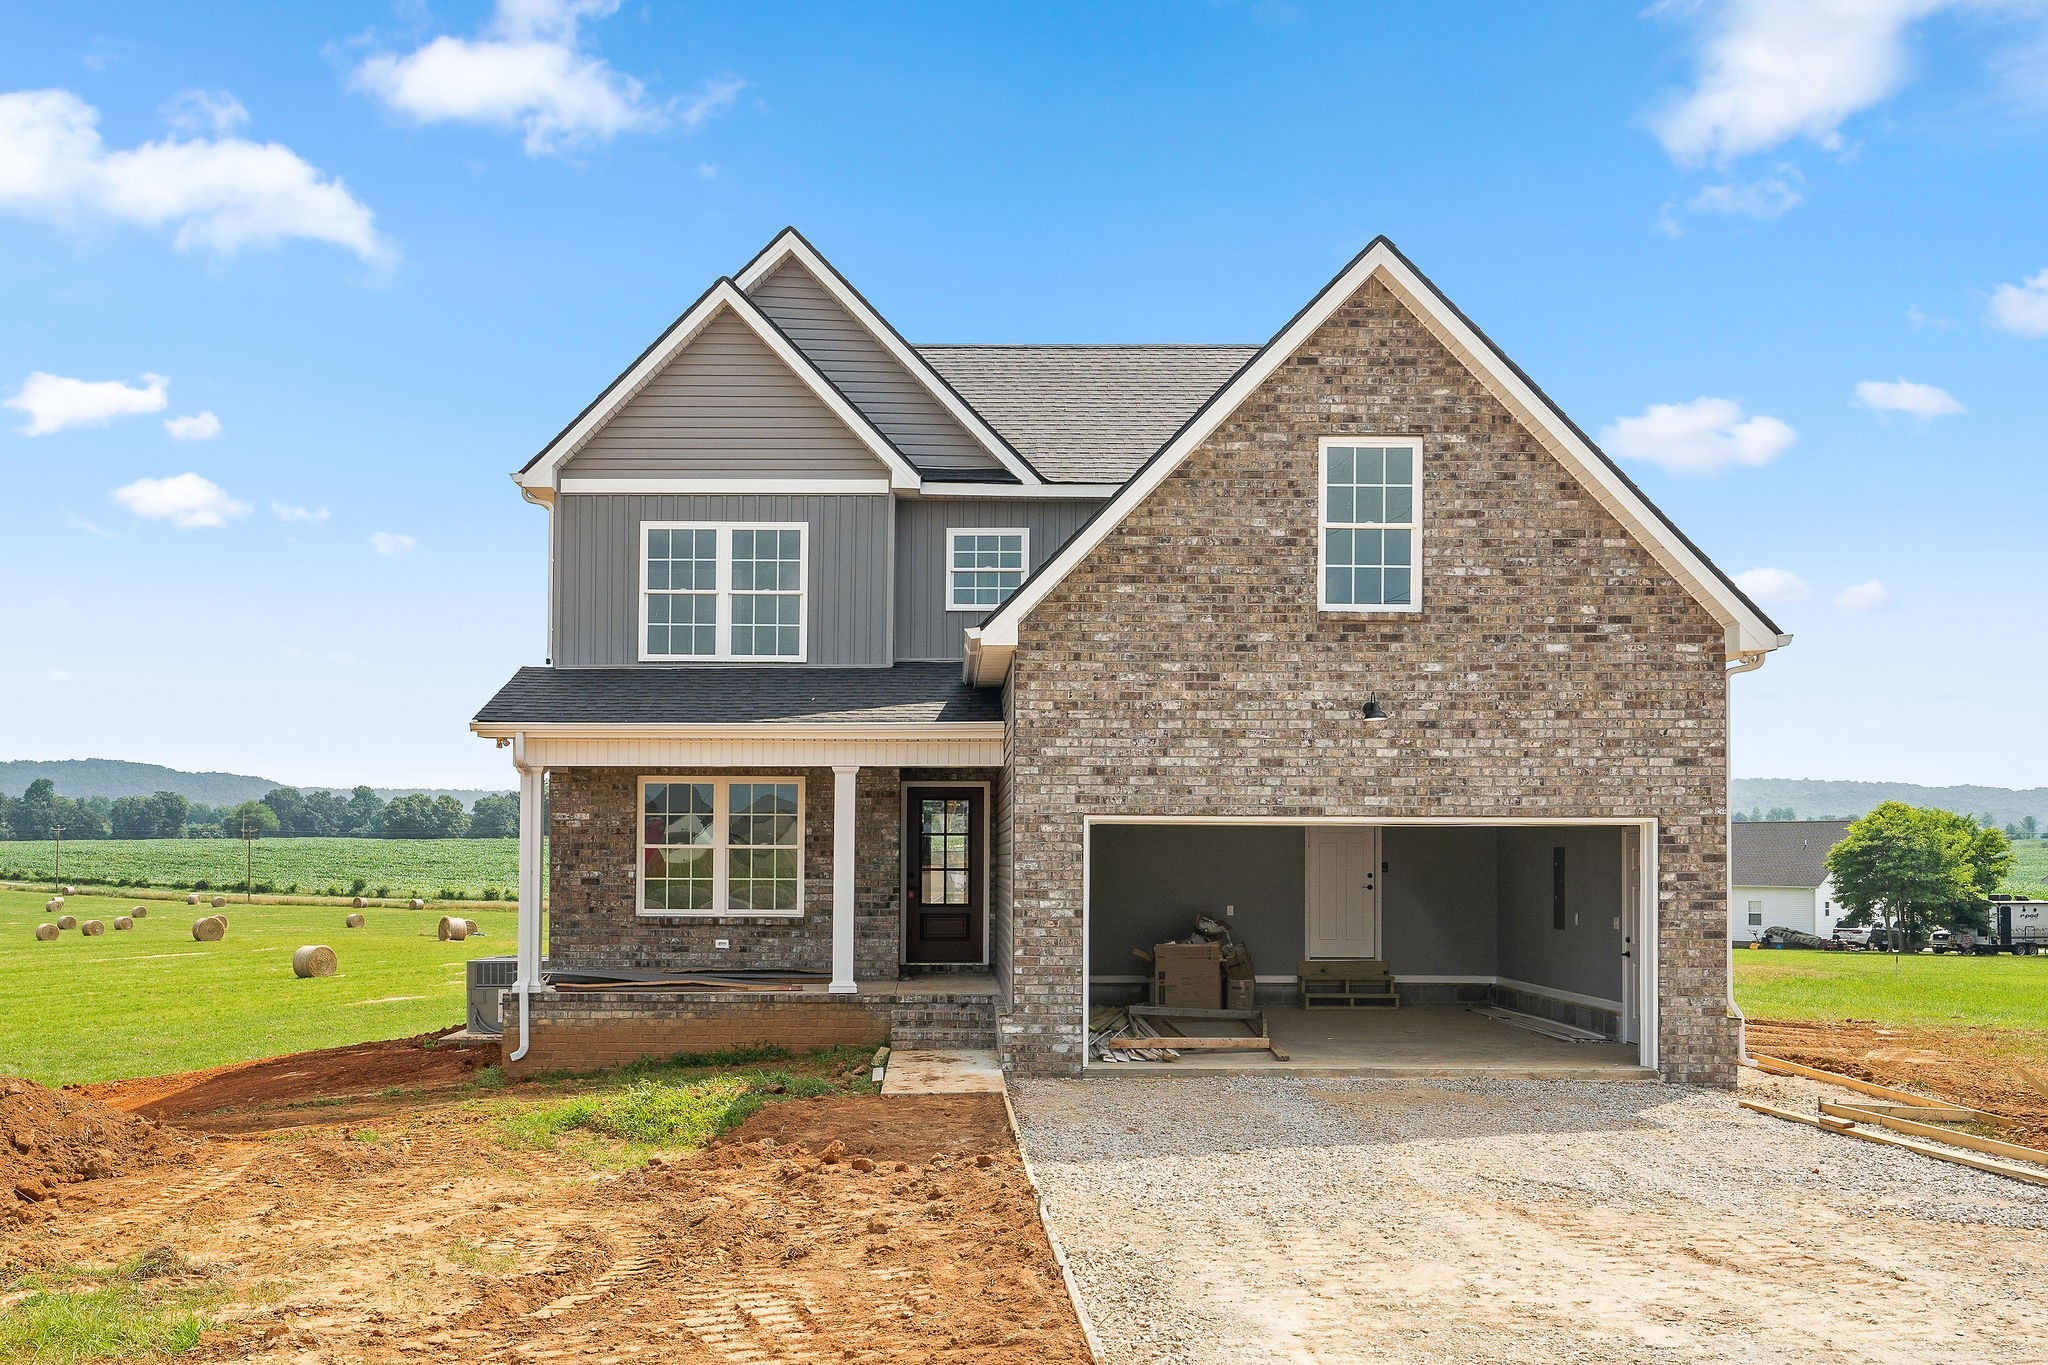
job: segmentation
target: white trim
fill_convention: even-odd
[[[1604,459],[1383,237],[1364,250],[1159,452],[1104,509],[968,640],[969,666],[978,682],[1000,681],[1016,644],[1018,624],[1157,487],[1371,278],[1379,277],[1465,364],[1641,543],[1725,628],[1728,653],[1775,650],[1791,639],[1774,631],[1648,504]]]
[[[945,610],[951,612],[975,612],[984,614],[995,608],[990,604],[960,603],[956,596],[955,542],[962,536],[1013,535],[1020,539],[1019,585],[1030,576],[1031,571],[1029,527],[947,527],[946,532],[945,569]]]
[[[847,400],[730,279],[720,279],[575,422],[553,440],[529,466],[513,476],[524,487],[554,488],[559,467],[698,335],[723,310],[731,310],[889,470],[892,488],[915,489],[921,484],[920,476],[873,423]]]
[[[633,870],[636,917],[656,919],[742,920],[759,919],[801,919],[805,912],[805,837],[808,802],[807,784],[802,776],[699,773],[643,774],[637,779],[634,815],[636,834]],[[712,858],[713,862],[713,909],[701,910],[646,907],[643,871],[647,848],[644,820],[647,785],[709,784],[714,788]],[[729,788],[735,782],[758,785],[794,784],[797,790],[796,877],[796,907],[790,910],[765,910],[717,908],[728,905],[730,895]]]
[[[809,625],[808,557],[808,522],[682,522],[648,521],[641,524],[637,632],[638,659],[644,663],[683,663],[728,662],[801,664],[807,661]],[[794,655],[743,655],[732,652],[732,605],[736,590],[732,586],[732,537],[736,531],[798,532],[799,540],[799,586],[795,593],[799,605],[798,650]],[[657,591],[665,595],[679,595],[677,589],[650,589],[648,582],[651,536],[655,531],[713,531],[715,548],[713,654],[650,653],[648,642],[650,597]],[[787,596],[792,594],[780,591],[765,595]],[[762,595],[752,589],[746,595]]]
[[[740,494],[767,495],[889,494],[892,490],[888,479],[724,478],[617,478],[567,477],[559,480],[560,493],[725,495]]]
[[[982,793],[981,850],[982,872],[983,947],[978,966],[990,966],[993,931],[992,880],[993,857],[992,840],[992,784],[984,780],[905,780],[899,782],[899,828],[907,835],[909,828],[909,793],[912,788],[979,788]],[[912,962],[908,955],[909,911],[906,896],[899,936],[899,962],[903,965],[958,967],[976,965],[972,963],[957,964]],[[899,838],[899,884],[907,887],[913,868],[911,850],[907,839]]]
[[[528,745],[534,760],[552,768],[597,767],[651,771],[667,769],[788,768],[810,769],[848,763],[880,767],[945,768],[994,768],[1002,765],[1004,741],[998,736],[979,738],[904,738],[862,739],[857,736],[806,740],[779,739],[774,737],[686,738],[643,736],[565,738],[535,733]]]
[[[1423,441],[1417,437],[1358,436],[1320,437],[1318,444],[1318,525],[1316,551],[1316,590],[1318,611],[1323,614],[1356,617],[1421,613],[1423,596]],[[1394,446],[1409,449],[1412,457],[1412,500],[1410,521],[1403,523],[1354,521],[1341,524],[1344,529],[1372,528],[1406,530],[1410,533],[1410,601],[1405,604],[1333,604],[1328,601],[1325,556],[1328,530],[1334,529],[1328,514],[1328,457],[1332,446]]]
[[[857,870],[858,765],[842,764],[833,766],[834,780],[831,943],[832,947],[832,974],[828,989],[829,994],[852,994],[858,991],[855,973]],[[804,831],[799,823],[798,838],[800,847]]]
[[[1012,484],[957,482],[931,480],[914,493],[906,495],[924,500],[1028,498],[1036,500],[1064,500],[1097,501],[1113,497],[1124,485],[1115,483],[1029,484]]]
[[[642,738],[679,741],[734,740],[757,741],[762,739],[796,742],[860,741],[864,742],[940,740],[1001,740],[1005,726],[1001,721],[960,722],[738,722],[654,724],[616,723],[471,723],[472,732],[484,738],[508,738],[519,732],[540,740],[613,739]]]
[[[1039,484],[1040,478],[968,404],[941,378],[922,355],[912,349],[810,244],[793,228],[785,228],[735,279],[739,289],[750,291],[785,261],[794,258],[907,372],[1007,470],[1026,484]]]
[[[1494,984],[1506,988],[1582,1006],[1620,1014],[1624,1008],[1624,1002],[1575,992],[1555,987],[1541,985],[1504,977],[1497,976],[1492,979]]]

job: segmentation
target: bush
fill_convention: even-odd
[[[364,878],[356,877],[349,885],[347,894],[351,896],[359,896],[365,894],[368,884]],[[380,890],[379,895],[383,894]]]
[[[451,901],[460,900],[462,896],[460,891],[452,888],[442,887],[436,892],[438,899]]]
[[[386,885],[380,885],[374,889],[374,896],[379,899],[388,899],[391,894],[390,888]]]

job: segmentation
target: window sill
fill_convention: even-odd
[[[643,919],[706,921],[728,921],[736,923],[758,920],[791,921],[804,919],[804,910],[779,911],[682,910],[651,909],[636,909],[636,917]]]

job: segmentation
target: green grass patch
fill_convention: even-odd
[[[2012,846],[2016,860],[2003,885],[2006,892],[2037,897],[2048,895],[2048,839],[2014,840]]]
[[[517,839],[446,839],[424,840],[278,837],[257,840],[249,851],[252,879],[258,892],[348,895],[435,899],[447,892],[460,899],[517,898]],[[63,847],[62,880],[80,885],[148,887],[181,890],[241,890],[245,879],[245,850],[241,840],[221,839],[70,840]],[[47,883],[56,881],[55,845],[48,841],[0,841],[0,880]]]
[[[44,893],[0,891],[0,1070],[52,1085],[174,1072],[310,1049],[406,1036],[456,1025],[465,1019],[464,965],[470,957],[513,953],[515,911],[465,910],[486,934],[460,943],[437,940],[438,910],[371,909],[362,929],[343,928],[344,907],[228,904],[228,936],[219,943],[195,942],[189,926],[207,908],[155,901],[131,931],[114,932],[111,921],[136,902],[91,893],[67,898],[64,912],[109,925],[102,937],[87,938],[73,930],[48,943],[34,940],[33,927],[47,920]],[[289,967],[293,949],[306,944],[328,944],[340,957],[340,972],[331,978],[297,979]]]
[[[1893,1027],[1978,1027],[2048,1033],[2048,954],[2024,957],[1908,954],[1895,959],[1887,954],[1790,950],[1736,950],[1733,954],[1735,998],[1746,1016],[1757,1019],[1858,1020]]]
[[[215,1323],[210,1313],[228,1297],[223,1289],[194,1278],[173,1254],[159,1251],[144,1254],[108,1271],[80,1268],[0,1273],[0,1291],[10,1296],[26,1291],[26,1297],[0,1314],[0,1360],[31,1365],[56,1365],[63,1362],[172,1356],[191,1350]]]

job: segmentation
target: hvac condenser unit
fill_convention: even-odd
[[[513,956],[494,956],[467,960],[468,1031],[473,1034],[500,1035],[503,1030],[500,1005],[500,992],[514,984],[517,978],[517,958]]]

